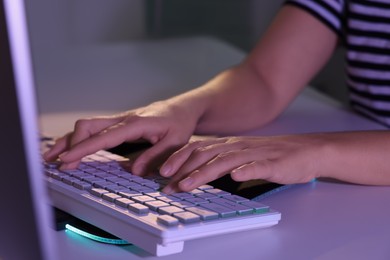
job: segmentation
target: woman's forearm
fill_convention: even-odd
[[[325,148],[323,163],[320,170],[320,176],[334,178],[344,181],[360,184],[377,185],[390,185],[390,166],[389,159],[390,149],[390,131],[363,131],[361,132],[349,132],[329,134],[324,134]]]

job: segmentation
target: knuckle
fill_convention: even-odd
[[[194,141],[191,141],[188,145],[188,147],[194,149],[194,150],[201,147],[202,143],[202,141],[198,140]]]
[[[225,142],[230,143],[236,143],[240,141],[241,140],[237,137],[232,137],[230,138]]]
[[[225,153],[221,153],[216,156],[216,158],[218,161],[222,161],[223,162],[231,160],[231,159],[234,155],[234,152],[223,152]]]
[[[202,153],[206,152],[207,149],[204,147],[198,147],[193,150],[193,154],[197,155],[204,154]]]
[[[84,129],[89,127],[90,123],[91,120],[89,119],[78,119],[75,123],[75,129]]]

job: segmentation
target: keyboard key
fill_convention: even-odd
[[[213,194],[219,197],[221,197],[225,196],[230,195],[230,193],[219,189],[214,188],[216,189],[209,189],[205,190],[205,192]]]
[[[184,200],[192,203],[196,205],[204,204],[205,203],[209,203],[209,201],[205,199],[197,197],[192,197],[194,198],[187,198]]]
[[[208,220],[217,219],[219,215],[219,214],[213,211],[198,207],[189,207],[191,208],[186,208],[186,210],[194,213],[200,216],[202,220]]]
[[[116,176],[111,176],[104,179],[107,181],[112,182],[116,184],[126,182],[124,179]]]
[[[90,174],[80,171],[81,172],[79,172],[72,174],[71,175],[71,176],[76,178],[80,180],[83,180],[83,178],[87,178],[91,176]]]
[[[204,208],[218,213],[220,217],[224,217],[222,218],[228,217],[232,217],[237,215],[235,210],[233,210],[224,206],[220,205],[216,203],[210,203],[206,204],[203,204],[199,206]]]
[[[161,185],[155,182],[149,182],[143,185],[154,190],[157,190],[161,188]]]
[[[253,208],[255,214],[256,213],[265,213],[269,211],[269,207],[259,202],[250,200],[250,201],[243,202],[240,204]]]
[[[174,213],[173,216],[179,219],[179,221],[186,224],[191,223],[199,222],[201,220],[200,216],[191,212],[180,212],[178,213]]]
[[[82,180],[87,182],[91,184],[93,184],[95,182],[101,181],[103,180],[94,176],[89,175],[91,176],[86,176],[82,178]]]
[[[238,203],[242,202],[249,201],[249,199],[236,195],[227,195],[229,196],[224,196],[224,198]]]
[[[155,190],[145,186],[141,186],[140,188],[132,188],[132,189],[137,191],[141,193],[147,193],[154,192]]]
[[[149,201],[145,202],[145,205],[150,208],[150,209],[154,211],[158,211],[159,208],[169,206],[169,204],[165,202],[157,200],[153,200],[155,201]]]
[[[129,182],[129,183],[123,185],[125,187],[130,189],[134,189],[134,190],[142,188],[143,186],[139,184],[133,182]],[[121,185],[123,184],[119,184]]]
[[[230,200],[229,200],[222,198],[219,198],[210,200],[212,202],[226,207],[236,211],[237,214],[241,214],[240,215],[253,213],[253,208],[248,206],[236,203]]]
[[[210,185],[202,185],[197,188],[198,189],[204,191],[204,190],[213,189],[214,187]]]
[[[99,188],[92,188],[90,191],[90,193],[98,197],[101,197],[103,194],[108,193],[110,193],[107,190]]]
[[[163,207],[159,208],[159,212],[162,214],[174,215],[172,214],[180,212],[184,211],[184,210],[178,207],[174,206],[166,206],[168,207]]]
[[[176,197],[169,195],[165,195],[167,196],[161,196],[156,198],[159,200],[161,200],[168,203],[178,201],[180,201],[180,199]]]
[[[154,191],[152,192],[148,192],[144,194],[150,196],[152,196],[150,197],[157,198],[163,196],[165,196],[165,194],[161,192]]]
[[[78,179],[73,177],[65,176],[62,178],[62,182],[66,183],[67,184],[72,186],[74,182],[78,181]]]
[[[157,217],[157,221],[162,224],[166,226],[175,226],[179,224],[179,223],[178,219],[169,215],[161,215]]]
[[[92,185],[86,182],[82,181],[77,181],[73,183],[73,186],[78,189],[81,190],[88,190],[93,187],[92,186]]]
[[[100,171],[93,174],[93,175],[99,178],[101,178],[105,180],[107,178],[109,178],[113,176],[113,175],[110,174],[102,171]]]
[[[173,193],[172,196],[180,199],[190,198],[194,196],[190,193],[184,192],[180,192],[178,193]]]
[[[124,197],[129,199],[136,196],[142,196],[142,193],[136,192],[137,191],[132,191],[128,189],[126,190],[128,191],[120,191],[119,194],[120,195]]]
[[[113,202],[117,199],[121,198],[122,197],[117,194],[113,193],[105,193],[103,194],[102,195],[102,199],[107,200],[105,201]]]
[[[195,194],[195,196],[200,198],[207,199],[218,198],[218,196],[214,194],[205,192],[203,193]]]
[[[144,215],[149,213],[149,208],[146,206],[139,203],[133,203],[135,204],[130,204],[128,205],[128,209],[133,212],[140,215]]]
[[[142,204],[148,201],[154,201],[155,199],[151,197],[146,195],[141,195],[143,196],[135,196],[131,198],[133,200],[137,202]]]
[[[107,190],[113,193],[118,193],[122,191],[126,191],[129,190],[125,188],[125,187],[113,184],[114,185],[108,186],[106,188]]]
[[[151,180],[140,178],[138,179],[134,179],[133,181],[139,184],[144,186],[148,184],[152,185],[155,183]]]
[[[56,171],[51,171],[50,173],[50,177],[57,180],[61,181],[63,177],[67,177],[68,175],[64,173]]]
[[[203,193],[205,192],[199,189],[195,189],[189,192],[189,193],[193,195],[201,193]]]
[[[171,202],[170,204],[177,207],[182,208],[184,209],[188,207],[192,207],[196,205],[192,203],[187,201],[178,201],[176,202]]]
[[[110,182],[108,182],[104,180],[101,181],[97,181],[92,183],[94,187],[99,188],[103,188],[103,189],[113,184]]]
[[[116,199],[114,203],[119,206],[124,208],[128,208],[128,205],[131,204],[135,203],[135,202],[129,199],[121,197],[121,198]]]

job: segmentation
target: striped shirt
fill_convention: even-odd
[[[346,73],[347,71],[346,83],[349,89],[350,100],[352,107],[361,113],[390,127],[390,0],[290,0],[286,2],[299,7],[309,12],[323,22],[339,35],[346,48]]]

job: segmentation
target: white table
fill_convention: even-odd
[[[390,207],[388,201],[390,197],[390,187],[374,187],[321,181],[295,186],[267,198],[262,201],[282,213],[282,221],[276,226],[266,229],[237,233],[190,241],[185,243],[183,253],[167,256],[162,259],[263,259],[390,259],[390,227],[389,223],[390,215]],[[281,117],[267,127],[245,134],[277,134],[324,131],[337,131],[366,129],[384,129],[384,127],[348,111],[336,102],[312,90],[305,90]],[[120,247],[102,244],[62,231],[56,232],[55,236],[58,241],[63,259],[154,259],[154,257],[133,246]],[[55,127],[50,129],[55,121],[68,125],[75,119],[86,113],[43,114],[42,124],[46,131],[59,133],[60,129]]]

